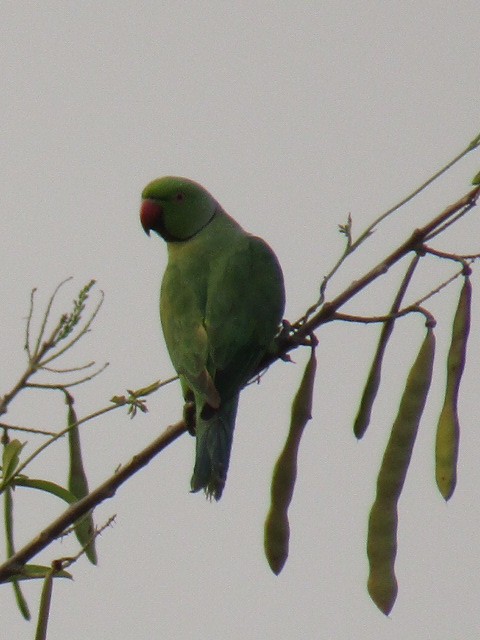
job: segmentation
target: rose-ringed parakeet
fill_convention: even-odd
[[[148,184],[142,192],[141,222],[145,232],[156,231],[168,244],[168,262],[161,286],[160,301],[161,322],[166,343],[173,365],[179,375],[186,403],[195,403],[194,420],[185,412],[187,424],[196,436],[196,459],[190,487],[193,492],[204,489],[208,497],[220,499],[225,484],[240,391],[252,377],[278,331],[284,308],[284,289],[282,272],[275,254],[263,240],[244,231],[202,186],[188,179],[176,177],[163,177]]]

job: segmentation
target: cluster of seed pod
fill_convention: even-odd
[[[369,593],[376,604],[387,615],[393,606],[397,592],[397,583],[394,571],[397,531],[397,503],[402,489],[417,431],[431,382],[435,340],[430,327],[409,375],[396,419],[393,425],[378,477],[376,497],[370,513],[367,547],[370,569],[368,584]],[[459,438],[458,393],[465,362],[467,342],[470,324],[471,300],[471,281],[466,272],[455,315],[447,361],[447,378],[445,396],[437,427],[435,455],[435,469],[437,485],[443,497],[447,500],[452,496],[456,482],[456,470]]]
[[[387,615],[391,611],[397,595],[397,582],[394,569],[397,547],[398,501],[404,484],[420,422],[431,384],[435,350],[434,320],[429,318],[425,337],[407,378],[405,387],[384,454],[377,480],[376,494],[369,518],[367,545],[369,565],[368,590],[375,604]],[[304,427],[310,417],[315,370],[314,349],[293,403],[290,430],[283,450],[275,465],[271,490],[271,505],[265,525],[265,552],[272,571],[278,575],[288,558],[289,524],[287,511],[292,498],[296,476],[298,448]],[[464,368],[470,323],[471,293],[470,270],[466,265],[463,272],[464,280],[454,318],[451,341],[448,354],[445,398],[438,422],[435,453],[436,482],[442,495],[447,501],[452,495],[455,487],[459,436],[458,401],[460,383]],[[383,357],[404,292],[418,260],[415,258],[391,309],[391,320],[385,323],[367,380],[354,426],[355,435],[361,439],[368,425],[373,404],[379,387]]]

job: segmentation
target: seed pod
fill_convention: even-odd
[[[388,338],[384,339],[384,333],[383,331],[377,348],[362,396],[359,409],[354,424],[354,434],[358,439],[362,438],[370,422],[371,413],[373,406],[379,387],[381,379],[381,371],[383,356]],[[389,325],[393,328],[393,324]]]
[[[71,493],[79,500],[89,493],[87,477],[83,465],[81,449],[79,429],[77,423],[77,417],[73,405],[73,398],[67,397],[68,410],[67,419],[67,423],[70,428],[68,432],[69,452],[70,467],[69,471],[68,488]],[[95,531],[92,512],[88,512],[74,523],[74,527],[75,533],[79,542],[85,549],[85,553],[92,564],[97,564],[97,558],[95,546],[95,542],[93,538]]]
[[[264,539],[265,554],[271,569],[277,575],[281,572],[288,556],[290,527],[288,517],[288,508],[292,499],[297,472],[297,459],[299,446],[302,434],[307,422],[311,419],[312,399],[316,366],[316,360],[314,346],[313,348],[298,390],[292,404],[290,429],[283,449],[274,467],[271,489],[271,506],[265,522]]]
[[[380,384],[383,359],[384,354],[395,324],[395,314],[397,314],[406,291],[419,261],[418,253],[412,260],[409,266],[393,302],[389,312],[391,317],[383,324],[376,350],[361,399],[353,430],[355,435],[358,439],[362,438],[370,422],[371,414],[374,403]]]
[[[472,289],[470,279],[466,275],[460,295],[454,319],[450,346],[447,359],[447,373],[445,399],[440,415],[437,427],[435,454],[436,479],[437,485],[444,499],[448,500],[453,494],[456,483],[456,473],[459,437],[458,400],[459,387],[464,368],[466,356],[466,349],[470,326],[471,304],[471,297]]]
[[[53,587],[53,579],[54,573],[51,569],[46,575],[44,579],[41,595],[35,640],[46,640],[47,636],[47,630]]]
[[[4,508],[5,530],[7,557],[12,557],[15,553],[14,537],[13,528],[14,524],[13,509],[13,492],[11,487],[7,486],[4,490]],[[19,583],[16,579],[12,579],[12,584],[18,608],[25,620],[30,620],[31,616],[27,602],[23,594]]]
[[[435,345],[434,331],[429,327],[417,357],[409,373],[399,407],[385,451],[377,481],[376,497],[370,513],[368,532],[367,551],[370,567],[368,582],[368,591],[376,604],[386,616],[392,609],[397,593],[397,584],[394,568],[397,546],[397,524],[398,520],[397,503],[403,487],[420,421],[431,382]]]

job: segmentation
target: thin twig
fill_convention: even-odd
[[[282,354],[287,353],[296,347],[299,342],[323,324],[332,320],[337,310],[372,282],[388,272],[390,268],[409,253],[421,249],[424,240],[434,230],[440,226],[459,210],[468,205],[473,207],[480,195],[480,186],[477,186],[458,201],[450,206],[423,227],[415,230],[408,239],[387,257],[360,278],[354,282],[330,302],[324,303],[320,310],[306,322],[297,327],[294,323],[294,335],[285,337],[281,340],[279,346]],[[270,356],[261,363],[261,368],[271,363],[279,357],[276,353],[274,356]]]
[[[117,472],[89,494],[71,506],[32,540],[0,566],[0,582],[4,582],[10,577],[21,570],[22,566],[48,545],[55,538],[80,517],[104,501],[114,496],[117,489],[140,469],[147,465],[156,455],[184,433],[187,429],[183,420],[170,426],[156,439],[131,459],[129,463],[119,468]]]
[[[50,431],[44,430],[31,427],[24,427],[0,422],[0,428],[16,431],[42,435],[53,436],[57,433]]]
[[[108,361],[100,368],[89,376],[84,376],[83,378],[75,380],[71,382],[59,384],[39,383],[33,383],[27,382],[25,385],[26,388],[49,389],[64,389],[79,385],[84,383],[93,379],[102,373],[109,365]]]
[[[95,530],[92,535],[90,539],[86,544],[82,546],[78,553],[74,556],[59,558],[55,562],[59,563],[62,569],[64,570],[68,568],[78,560],[81,556],[85,554],[87,547],[98,537],[103,533],[103,531],[112,525],[116,518],[116,514],[112,514],[104,524],[99,527],[95,527]],[[69,530],[73,532],[73,527]]]
[[[406,316],[412,313],[420,313],[428,318],[428,320],[432,320],[433,316],[422,307],[418,305],[410,305],[394,313],[390,313],[386,315],[374,316],[364,316],[352,314],[335,313],[332,319],[346,322],[364,324],[370,324],[387,323]]]
[[[299,324],[303,324],[312,313],[313,313],[324,303],[326,288],[330,280],[338,270],[348,256],[352,254],[367,238],[371,236],[378,225],[389,216],[406,204],[451,168],[466,155],[480,145],[480,133],[470,142],[468,146],[432,176],[399,202],[390,208],[373,221],[360,235],[354,242],[352,239],[352,219],[350,213],[346,225],[340,225],[340,231],[347,237],[347,241],[344,251],[336,263],[327,275],[323,279],[320,289],[320,296],[318,301],[308,309],[304,316],[299,320]],[[465,214],[461,213],[458,217]]]
[[[444,259],[462,263],[463,264],[469,261],[473,261],[480,258],[480,254],[455,254],[431,248],[430,246],[424,245],[423,249],[425,253],[434,256]]]
[[[104,299],[104,292],[100,291],[101,298],[91,315],[78,334],[69,341],[60,349],[56,351],[49,357],[43,360],[39,363],[41,367],[43,367],[50,362],[58,358],[75,344],[88,332],[91,325],[98,313],[103,303]]]
[[[467,154],[478,147],[480,143],[480,133],[469,144],[469,145],[443,167],[406,197],[377,218],[361,235],[352,245],[352,249],[359,245],[366,237],[370,236],[376,226],[393,213],[402,207],[414,198],[437,179],[451,168]]]
[[[442,233],[448,228],[454,224],[467,213],[476,205],[469,202],[463,209],[458,212],[437,229],[432,232],[426,236],[425,241],[429,241]]]
[[[58,432],[53,434],[50,439],[45,442],[34,451],[21,463],[16,468],[14,474],[17,475],[23,471],[40,453],[71,430],[91,420],[128,404],[132,405],[135,400],[139,400],[143,396],[148,395],[178,379],[178,375],[162,381],[159,380],[143,388],[129,392],[131,397],[115,396],[112,400],[112,404],[93,412],[82,418]],[[0,494],[11,482],[13,477],[6,477],[0,484]],[[51,386],[51,390],[56,390],[67,393],[65,385]]]
[[[81,365],[69,368],[56,368],[52,367],[42,366],[42,370],[49,372],[62,374],[65,373],[69,373],[81,371],[90,368],[96,364],[94,360],[89,362],[84,365]]]
[[[57,337],[64,324],[64,316],[62,316],[46,340],[43,340],[47,324],[55,298],[61,286],[72,278],[66,278],[55,289],[49,300],[33,352],[30,343],[30,333],[34,304],[34,296],[36,289],[31,290],[30,305],[26,326],[25,346],[28,356],[28,365],[24,372],[13,388],[2,397],[0,397],[0,416],[6,412],[9,404],[22,390],[29,386],[29,379],[40,369],[44,368],[47,363],[60,356],[86,333],[97,314],[103,301],[103,293],[100,301],[86,324],[75,338],[62,348],[49,357],[45,357],[50,350],[55,347]],[[62,386],[73,386],[91,379],[100,373],[108,364],[92,375]]]
[[[33,288],[31,291],[30,300],[30,305],[26,324],[25,347],[29,358],[29,362],[33,359],[33,355],[30,348],[30,330],[34,307],[34,297],[37,289]]]
[[[43,318],[40,330],[37,339],[33,355],[36,360],[40,349],[41,342],[42,342],[46,327],[50,314],[53,303],[60,288],[67,282],[72,279],[72,275],[58,284],[50,298],[45,312]],[[54,342],[54,333],[48,342]]]
[[[462,269],[458,272],[437,286],[437,287],[421,298],[414,302],[412,306],[420,305],[438,293],[447,286],[454,281],[459,277],[465,274],[465,264]]]

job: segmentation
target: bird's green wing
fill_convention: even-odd
[[[206,283],[204,276],[201,271],[187,273],[174,263],[167,267],[162,284],[160,300],[160,313],[166,344],[173,364],[176,370],[187,382],[192,389],[203,396],[210,406],[217,408],[220,403],[220,398],[207,367],[208,355],[208,338],[204,323],[204,315]]]
[[[243,235],[230,251],[225,252],[210,272],[208,281],[205,320],[205,326],[208,338],[209,363],[208,367],[222,400],[226,400],[240,390],[254,373],[256,367],[268,349],[278,329],[284,309],[284,293],[282,272],[276,257],[268,245],[261,239],[247,234]]]

